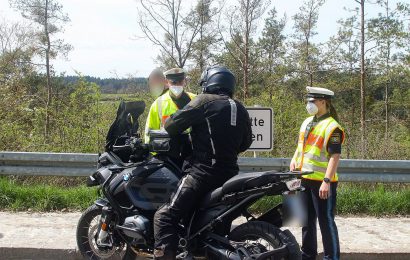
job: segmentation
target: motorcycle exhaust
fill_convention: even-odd
[[[218,247],[208,244],[207,245],[207,257],[208,257],[212,256],[213,258],[227,260],[241,260],[240,256],[236,253],[225,248]]]

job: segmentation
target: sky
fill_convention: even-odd
[[[137,36],[144,36],[137,25],[138,13],[136,0],[59,0],[71,21],[64,26],[64,33],[58,36],[73,46],[73,50],[68,54],[68,59],[58,58],[53,61],[54,70],[59,73],[65,72],[66,75],[75,75],[77,71],[84,75],[100,77],[120,77],[137,76],[146,77],[152,69],[156,67],[155,59],[159,53],[159,49],[147,40]],[[337,20],[352,15],[342,7],[353,8],[357,6],[354,0],[327,0],[325,4],[321,7],[315,41],[325,41],[337,32]],[[272,0],[269,9],[275,7],[281,17],[286,12],[287,22],[286,33],[292,33],[292,24],[291,17],[296,13],[304,0]],[[0,0],[0,16],[7,20],[16,21],[22,20],[21,15],[10,7],[8,0]],[[368,12],[378,12],[373,7],[369,6]],[[265,15],[259,22],[259,27],[262,27]],[[235,0],[228,0],[229,5]],[[184,0],[189,3],[192,1]]]

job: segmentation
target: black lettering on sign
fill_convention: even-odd
[[[264,126],[265,122],[264,123],[264,119],[257,119],[256,117],[252,117],[250,118],[251,120],[251,125],[254,126]]]
[[[258,134],[255,136],[256,135],[252,133],[252,140],[255,141],[256,140],[257,141],[261,141],[262,143],[263,139],[263,135],[262,134]]]

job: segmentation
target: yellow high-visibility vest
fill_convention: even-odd
[[[162,95],[155,100],[151,106],[148,114],[146,123],[145,132],[145,143],[149,143],[149,138],[148,134],[150,130],[158,130],[163,129],[166,119],[176,112],[178,108],[174,101],[172,99],[170,95],[169,91],[168,91]],[[186,92],[191,99],[191,100],[197,96],[194,93]]]
[[[305,175],[302,176],[303,178],[321,181],[324,179],[330,156],[327,150],[327,145],[332,134],[337,128],[342,129],[342,144],[344,141],[344,130],[333,117],[329,117],[318,122],[312,129],[305,140],[305,132],[308,125],[314,118],[313,116],[306,119],[301,126],[299,136],[297,150],[295,156],[296,168],[305,171],[313,171],[313,174]],[[338,181],[338,175],[336,172],[331,181],[334,182]]]

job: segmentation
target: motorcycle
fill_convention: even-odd
[[[149,145],[144,144],[136,133],[138,128],[138,119],[146,106],[141,102],[129,102],[120,104],[116,119],[108,132],[106,151],[98,157],[98,170],[87,179],[87,186],[99,186],[100,198],[81,215],[77,228],[77,246],[85,259],[133,259],[137,257],[152,258],[154,247],[153,224],[154,213],[159,207],[170,199],[183,175],[182,171],[168,155],[170,139],[166,132],[159,131],[151,133]],[[224,259],[239,260],[288,259],[292,260],[301,258],[299,245],[290,231],[281,229],[287,211],[282,203],[260,215],[253,215],[249,209],[257,201],[265,196],[280,196],[284,193],[302,191],[300,183],[301,172],[285,172],[267,171],[264,172],[241,173],[226,181],[222,186],[211,192],[200,202],[190,218],[182,220],[178,227],[179,242],[177,259]]]

